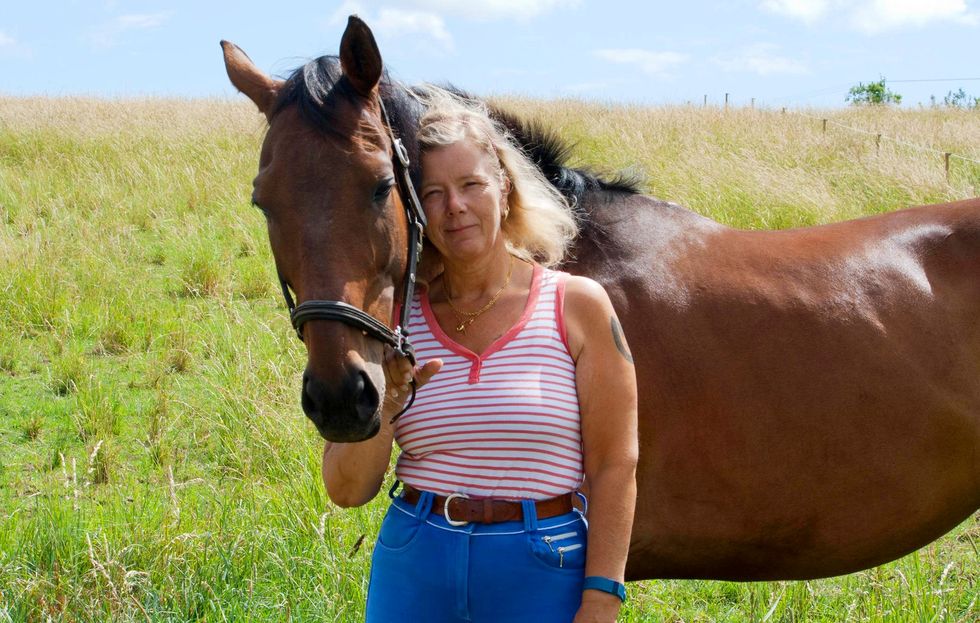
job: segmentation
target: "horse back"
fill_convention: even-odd
[[[579,245],[572,269],[604,283],[619,312],[637,364],[641,428],[640,494],[629,569],[630,577],[725,577],[743,579],[820,577],[866,568],[914,550],[952,528],[980,504],[980,200],[921,207],[841,223],[783,231],[748,231],[726,228],[673,205],[641,197],[621,197],[594,209],[599,227]]]

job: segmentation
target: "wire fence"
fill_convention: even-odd
[[[848,131],[875,137],[877,151],[880,151],[882,141],[888,141],[917,151],[931,153],[941,156],[944,164],[946,181],[950,183],[951,171],[951,159],[957,159],[970,164],[980,165],[980,160],[963,155],[909,142],[883,133],[870,131],[860,128],[856,128],[836,121],[827,117],[820,117],[782,107],[780,111],[784,114],[788,113],[820,121],[822,125],[822,131],[826,134],[829,124]],[[724,107],[726,111],[730,106],[730,93],[724,93]],[[936,80],[904,80],[900,82],[922,82],[946,81],[950,79]],[[709,96],[705,93],[702,107],[709,107]],[[752,97],[750,107],[756,109],[756,98]],[[966,78],[961,80],[980,80],[980,78]]]
[[[942,157],[944,162],[946,181],[950,182],[950,161],[954,158],[973,164],[980,165],[980,161],[963,155],[909,142],[883,133],[870,131],[860,128],[852,127],[834,120],[827,117],[819,117],[798,111],[792,111],[793,114],[803,117],[820,121],[822,125],[822,131],[826,133],[829,124],[851,132],[875,137],[876,147],[880,152],[881,141],[885,140],[920,152],[936,154]],[[783,113],[787,112],[786,108],[782,108]]]
[[[882,141],[889,141],[895,144],[917,151],[936,154],[942,157],[946,173],[946,183],[950,182],[950,161],[955,158],[971,164],[980,165],[980,160],[949,151],[945,151],[924,145],[920,145],[903,140],[894,136],[890,136],[881,132],[873,132],[843,124],[828,117],[819,117],[797,110],[790,110],[783,106],[782,110],[783,114],[789,113],[821,122],[824,134],[827,134],[827,126],[832,125],[848,131],[875,137],[875,147],[880,153]],[[725,93],[725,109],[729,109],[729,93]],[[703,107],[708,107],[708,95],[705,94]],[[754,96],[751,101],[750,107],[755,110],[756,104]],[[915,82],[911,80],[904,80],[901,82]]]

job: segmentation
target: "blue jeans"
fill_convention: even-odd
[[[417,504],[411,505],[400,498],[394,498],[381,527],[373,554],[366,617],[368,623],[414,622],[533,623],[570,623],[580,605],[586,555],[587,523],[579,511],[543,520],[537,519],[532,501],[523,501],[524,521],[489,524],[472,523],[458,527],[450,525],[442,515],[431,512],[433,493],[423,492]]]

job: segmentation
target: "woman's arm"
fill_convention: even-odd
[[[383,404],[380,430],[376,436],[366,441],[354,443],[342,443],[326,442],[322,459],[321,473],[328,497],[338,506],[351,507],[365,504],[375,497],[380,489],[390,462],[393,444],[394,428],[390,421],[402,408],[410,390],[407,381],[414,376],[418,388],[422,386],[441,368],[442,360],[433,360],[420,367],[413,368],[407,359],[388,352],[385,365],[386,384],[388,388],[397,387],[398,396],[386,395]],[[391,379],[398,379],[398,384],[394,383]]]
[[[569,277],[566,284],[565,305],[565,320],[568,342],[576,363],[576,378],[581,416],[585,474],[589,493],[589,533],[585,575],[606,577],[623,583],[636,497],[635,473],[638,451],[636,378],[632,358],[620,325],[608,296],[598,283],[582,277]],[[620,605],[618,598],[611,594],[587,589],[583,594],[582,606],[575,621],[614,621]]]

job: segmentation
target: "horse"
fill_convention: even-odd
[[[640,458],[637,470],[638,495],[626,579],[802,580],[849,573],[896,559],[943,535],[980,508],[980,199],[906,209],[845,222],[779,231],[748,231],[729,228],[675,204],[640,194],[633,185],[564,166],[567,149],[555,135],[493,108],[553,184],[580,209],[582,231],[563,269],[598,280],[610,294],[632,349],[639,388]],[[337,56],[313,59],[283,81],[266,76],[235,44],[221,42],[231,84],[253,101],[268,121],[252,198],[267,218],[270,243],[287,299],[343,301],[386,325],[404,301],[398,290],[406,276],[411,222],[406,189],[397,187],[397,139],[411,161],[407,175],[417,184],[419,152],[415,137],[422,106],[411,89],[388,78],[370,28],[351,16]],[[320,318],[306,323],[302,333],[308,354],[301,396],[304,411],[327,441],[354,442],[376,434],[384,390],[381,341],[359,327]]]

